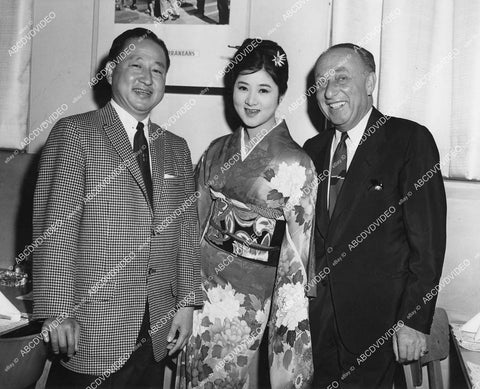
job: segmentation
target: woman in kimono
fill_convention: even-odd
[[[194,312],[193,332],[187,346],[185,371],[189,388],[249,388],[248,370],[268,325],[270,378],[272,388],[305,388],[312,377],[313,371],[308,315],[307,291],[316,289],[306,284],[314,268],[311,242],[313,234],[317,180],[313,164],[308,156],[292,139],[285,122],[276,120],[275,112],[287,89],[288,64],[285,52],[275,42],[247,39],[238,50],[227,74],[233,93],[233,105],[243,125],[233,133],[215,140],[202,157],[196,172],[198,188],[198,206],[202,235],[202,273],[205,299],[203,308]]]

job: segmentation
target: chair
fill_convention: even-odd
[[[427,349],[429,352],[419,360],[409,364],[413,387],[421,386],[423,381],[422,366],[427,366],[429,389],[443,389],[443,382],[441,370],[440,361],[446,358],[449,354],[449,326],[448,317],[444,309],[440,308],[436,308],[431,329],[430,335],[427,335]],[[395,381],[395,389],[406,388],[406,380],[403,374],[400,378],[397,374]]]
[[[41,324],[36,322],[31,322],[28,326],[21,328],[0,336],[0,380],[2,389],[22,389],[33,388],[43,372],[47,356],[47,347],[40,336]]]

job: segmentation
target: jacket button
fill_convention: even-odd
[[[333,248],[332,247],[328,247],[327,249],[327,253],[329,253],[329,254],[333,252]]]
[[[156,273],[156,269],[152,268],[149,268],[148,271],[148,275],[152,275],[152,274]]]

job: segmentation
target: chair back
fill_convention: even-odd
[[[16,330],[4,335],[0,336],[0,380],[2,389],[25,389],[30,387],[35,384],[42,374],[47,358],[47,347],[44,342],[41,333],[41,324],[37,323],[31,323],[27,326]]]
[[[413,385],[416,387],[421,386],[423,381],[422,366],[427,366],[427,369],[429,381],[429,389],[443,389],[443,383],[440,365],[440,361],[446,358],[449,354],[449,325],[447,313],[444,309],[436,307],[430,334],[431,335],[427,335],[427,349],[429,352],[418,361],[411,364],[411,370]]]

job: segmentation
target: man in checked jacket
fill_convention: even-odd
[[[48,388],[122,388],[162,387],[165,358],[183,347],[191,332],[193,307],[201,304],[200,269],[197,220],[193,177],[190,153],[185,140],[166,131],[150,121],[150,112],[163,98],[169,59],[165,43],[149,30],[138,28],[123,33],[115,39],[110,50],[106,71],[112,90],[112,100],[102,109],[61,119],[53,128],[43,151],[34,202],[34,236],[39,237],[55,224],[55,233],[44,240],[34,253],[34,319],[45,319],[42,331],[45,341],[50,342],[53,352],[63,358],[53,363],[47,383]]]

